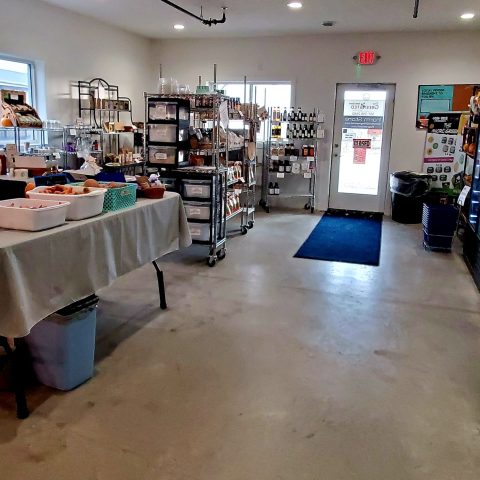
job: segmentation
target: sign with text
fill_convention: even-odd
[[[353,139],[353,148],[356,149],[371,149],[372,144],[372,140],[370,139]]]
[[[367,148],[355,148],[354,153],[353,160],[353,164],[358,165],[365,165],[366,163]]]
[[[479,86],[472,84],[456,84],[454,85],[420,85],[418,91],[417,112],[416,127],[422,129],[428,128],[428,117],[431,113],[452,112],[459,112],[469,110],[470,96],[474,95]]]

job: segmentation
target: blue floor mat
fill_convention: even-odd
[[[382,227],[382,218],[361,218],[353,216],[347,216],[325,215],[317,225],[309,237],[294,257],[301,258],[378,266],[380,262]]]

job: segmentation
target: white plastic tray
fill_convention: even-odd
[[[97,188],[89,187],[90,193],[75,195],[60,195],[45,193],[41,193],[48,187],[38,187],[26,193],[31,199],[49,200],[66,201],[70,203],[67,213],[66,220],[79,220],[93,217],[102,213],[105,194],[107,190],[102,188]],[[76,186],[72,187],[74,192],[82,193],[85,187]]]
[[[15,199],[0,201],[0,228],[31,231],[39,231],[55,227],[65,223],[67,211],[70,203],[66,201],[54,200],[44,200],[19,198],[21,199]],[[43,206],[46,208],[39,208],[33,209],[20,207],[25,206],[36,207]]]

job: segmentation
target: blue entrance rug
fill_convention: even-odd
[[[382,227],[382,218],[360,218],[356,216],[349,216],[325,214],[303,245],[294,257],[301,258],[378,266],[380,262]]]

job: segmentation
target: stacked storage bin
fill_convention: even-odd
[[[423,219],[422,219],[424,234],[424,247],[432,250],[447,251],[451,251],[454,236],[458,219],[458,209],[452,205],[423,204]]]

